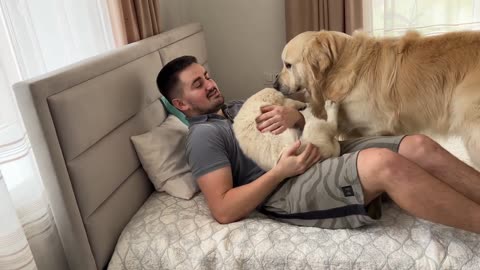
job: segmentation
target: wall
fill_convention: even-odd
[[[206,34],[208,51],[209,63],[211,74],[218,84],[220,89],[224,94],[227,100],[244,99],[266,86],[264,73],[276,74],[281,68],[281,52],[285,43],[285,26],[284,1],[278,0],[263,0],[259,1],[249,0],[174,0],[159,0],[163,30],[167,30],[180,25],[191,22],[200,22],[203,26]]]
[[[161,29],[163,31],[169,30],[176,27],[193,22],[190,15],[190,4],[191,0],[157,0],[159,4],[158,7],[159,9]]]

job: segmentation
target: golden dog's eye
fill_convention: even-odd
[[[288,69],[292,68],[291,67],[291,64],[289,63],[285,63],[285,67]]]

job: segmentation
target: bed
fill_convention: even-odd
[[[246,219],[227,225],[219,224],[212,218],[200,192],[187,201],[155,190],[136,153],[130,137],[146,133],[162,124],[167,118],[167,113],[159,100],[160,96],[155,83],[156,74],[165,63],[180,55],[193,55],[208,68],[205,34],[200,24],[193,23],[123,47],[33,79],[15,84],[14,90],[51,203],[52,210],[67,258],[71,269],[209,269],[213,268],[234,269],[421,269],[478,269],[480,262],[480,236],[411,217],[390,202],[385,205],[384,214],[378,225],[355,230],[327,230],[289,225],[272,220],[255,211]],[[448,146],[452,152],[461,147],[454,143]]]

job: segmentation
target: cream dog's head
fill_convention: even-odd
[[[306,88],[310,95],[323,88],[328,73],[338,60],[340,52],[342,52],[345,45],[346,41],[350,36],[339,32],[327,31],[314,32],[310,31],[298,35],[286,44],[282,53],[283,69],[279,74],[273,87],[287,95],[292,94]]]

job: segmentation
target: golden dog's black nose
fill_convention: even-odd
[[[273,84],[273,88],[279,91],[281,89],[279,89],[280,87],[278,79],[278,74],[275,75],[275,80]]]

